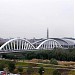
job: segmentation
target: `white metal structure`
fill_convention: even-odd
[[[29,41],[25,39],[15,38],[16,39],[12,39],[3,44],[0,48],[0,52],[16,52],[20,51],[29,50],[35,49],[35,48]]]
[[[44,41],[35,49],[47,49],[48,50],[56,48],[62,48],[61,44],[55,40],[53,39],[48,39]]]
[[[62,42],[58,39],[58,40],[52,39],[52,38],[51,39],[43,39],[43,40],[40,40],[33,43],[30,43],[28,40],[25,39],[21,39],[21,38],[15,38],[15,39],[11,39],[2,45],[0,48],[0,53],[10,53],[11,52],[33,51],[34,50],[36,51],[36,50],[51,50],[55,48],[64,48],[64,46],[67,46],[68,47],[68,43],[66,43],[64,41]],[[64,42],[64,44],[63,43]],[[63,45],[65,45],[63,46]],[[62,44],[63,44],[63,45]]]

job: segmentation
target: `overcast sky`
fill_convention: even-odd
[[[32,37],[39,38],[46,38],[46,31],[48,27],[49,31],[49,37],[73,37],[74,35],[74,7],[73,0],[0,0],[0,37],[4,38],[8,38],[13,37],[13,38],[17,37],[28,38],[34,38]]]

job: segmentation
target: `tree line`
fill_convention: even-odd
[[[49,59],[50,61],[51,58],[55,58],[56,60],[65,61],[75,61],[75,49],[62,49],[56,48],[58,49],[49,50],[45,50],[31,51],[27,51],[19,53],[13,53],[7,54],[3,54],[3,58],[10,59],[25,59],[29,60],[34,58],[39,59]]]

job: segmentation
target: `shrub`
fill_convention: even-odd
[[[44,68],[42,67],[40,67],[38,73],[41,75],[43,75],[44,71]]]
[[[58,63],[56,59],[52,58],[50,61],[50,64],[58,65]]]
[[[53,75],[61,75],[61,74],[58,70],[54,70],[53,73]]]
[[[32,66],[28,66],[27,70],[27,74],[30,75],[33,73],[33,69]]]
[[[23,71],[23,67],[19,66],[18,69],[18,70],[21,74]]]
[[[0,69],[2,72],[4,68],[4,64],[0,63]]]
[[[15,63],[13,62],[9,62],[8,64],[8,68],[10,72],[13,72],[15,68]]]

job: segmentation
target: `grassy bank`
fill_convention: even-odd
[[[19,60],[17,61],[17,60],[14,60],[16,66],[16,70],[20,66],[23,67],[23,72],[22,72],[22,75],[28,75],[26,73],[29,66],[32,66],[33,69],[32,75],[39,75],[38,70],[41,66],[44,67],[45,70],[44,75],[53,75],[53,72],[55,69],[58,69],[61,72],[61,75],[75,75],[75,70],[73,68],[74,68],[75,62],[67,62],[66,61],[62,63],[61,61],[58,61],[59,64],[58,65],[53,65],[54,64],[44,63],[43,61],[45,61],[45,60],[42,60],[42,62],[37,62],[37,60],[35,61],[34,60]],[[11,61],[11,60],[0,60],[0,63],[4,63],[4,62],[7,62],[8,63],[8,61]],[[15,73],[16,71],[14,72]],[[65,65],[65,64],[67,64]],[[38,61],[39,61],[39,60]],[[73,70],[72,69],[73,69]]]

